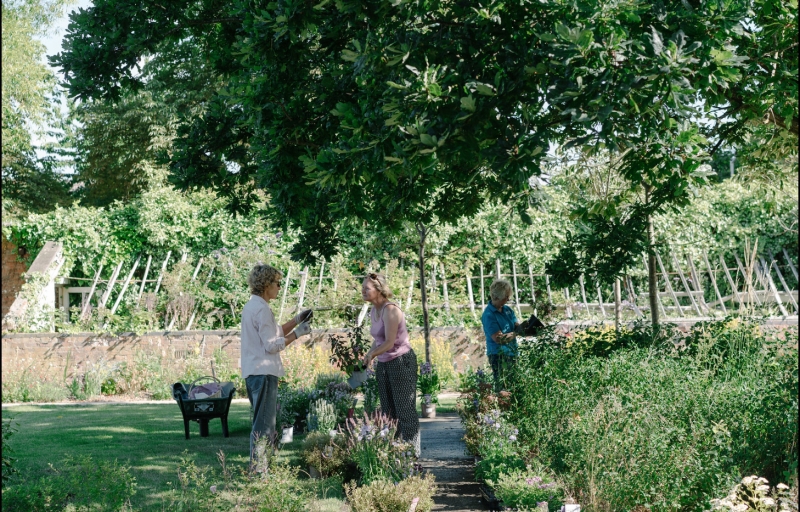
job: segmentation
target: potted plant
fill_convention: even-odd
[[[364,383],[367,378],[366,368],[362,362],[369,349],[369,342],[364,339],[362,326],[358,324],[356,311],[348,308],[346,312],[348,320],[349,333],[342,337],[335,336],[331,338],[331,346],[332,354],[330,358],[331,363],[339,367],[348,377],[348,384],[354,389]]]
[[[421,393],[422,418],[435,418],[435,406],[438,402],[438,394],[440,390],[440,384],[438,374],[435,366],[427,362],[421,364],[417,384],[417,388]]]

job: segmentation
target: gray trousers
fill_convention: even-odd
[[[408,353],[387,362],[378,362],[376,366],[376,377],[377,381],[382,413],[398,421],[398,434],[405,441],[413,444],[417,456],[420,456],[420,443],[419,420],[416,408],[416,389],[418,374],[417,357],[412,349]]]
[[[266,462],[264,451],[274,445],[276,440],[276,425],[278,390],[278,377],[273,375],[253,375],[245,378],[248,396],[253,412],[252,429],[250,437],[250,459],[252,468],[260,461]]]

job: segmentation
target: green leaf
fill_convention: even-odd
[[[474,98],[470,95],[471,96],[462,97],[460,100],[462,108],[467,111],[474,112],[476,108],[476,103]]]

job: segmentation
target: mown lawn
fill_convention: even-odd
[[[209,425],[210,437],[200,438],[198,424],[190,421],[190,440],[185,439],[181,414],[175,402],[159,404],[24,405],[3,408],[4,419],[12,415],[18,430],[10,440],[21,478],[35,480],[48,474],[50,464],[57,468],[66,456],[90,456],[95,460],[115,460],[130,466],[137,483],[137,491],[131,501],[136,510],[163,510],[170,486],[177,486],[177,471],[182,458],[191,459],[197,465],[219,468],[217,457],[220,451],[225,452],[228,465],[243,467],[248,463],[250,420],[248,403],[232,403],[228,419],[230,437],[223,438],[220,420],[212,420]],[[323,509],[338,510],[343,498],[341,488],[329,488],[323,484],[313,486],[320,498],[326,498]],[[301,467],[300,446],[304,436],[300,435],[282,448],[279,457]],[[438,412],[454,412],[455,396],[440,397]]]

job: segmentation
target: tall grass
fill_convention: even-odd
[[[515,405],[511,416],[528,448],[562,477],[574,495],[591,510],[629,510],[638,506],[658,510],[707,510],[711,498],[723,495],[746,474],[759,474],[774,483],[792,480],[797,471],[798,372],[797,367],[797,331],[765,332],[760,325],[732,318],[727,321],[696,325],[688,335],[666,328],[655,335],[644,326],[611,338],[621,341],[618,346],[600,329],[582,334],[579,341],[554,337],[522,349],[513,386]]]

